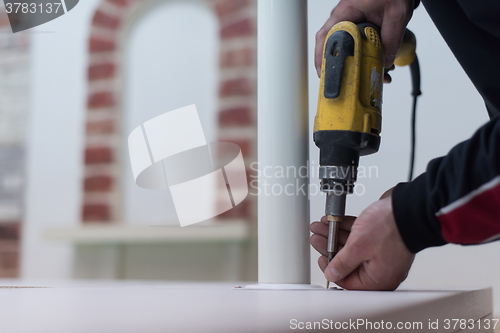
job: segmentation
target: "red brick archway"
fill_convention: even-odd
[[[121,124],[122,108],[120,107],[122,82],[121,69],[124,48],[121,41],[126,40],[126,31],[131,19],[150,0],[103,0],[94,13],[89,41],[88,89],[84,172],[82,214],[83,222],[109,223],[122,220],[122,194],[120,190],[121,164],[123,151],[123,143],[129,133],[122,133]],[[256,77],[256,0],[201,0],[211,6],[219,19],[220,31],[220,69],[218,127],[219,141],[227,141],[237,143],[242,149],[247,165],[255,159],[256,153]],[[250,195],[244,202],[220,217],[255,217],[255,200]]]

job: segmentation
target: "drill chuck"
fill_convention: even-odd
[[[319,169],[319,177],[321,180],[321,188],[323,192],[327,192],[334,191],[337,193],[345,192],[351,194],[353,189],[354,183],[356,181],[357,173],[357,165],[349,166],[322,165]]]

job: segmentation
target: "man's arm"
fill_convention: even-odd
[[[454,147],[446,156],[434,160],[429,163],[426,172],[411,183],[398,185],[394,191],[393,202],[394,212],[399,229],[408,248],[415,253],[426,247],[447,243],[474,244],[494,240],[500,233],[500,143],[500,87],[497,82],[500,77],[500,25],[497,20],[500,15],[500,2],[485,0],[422,0],[423,4],[455,56],[485,101],[489,114],[493,119],[477,131],[472,138]]]
[[[470,139],[455,146],[446,156],[432,160],[428,165],[426,172],[410,183],[399,184],[389,193],[363,211],[357,219],[349,217],[340,234],[339,242],[341,249],[328,266],[324,254],[328,229],[326,223],[316,222],[311,225],[311,230],[314,234],[311,238],[311,243],[323,256],[319,259],[319,264],[328,279],[348,289],[385,290],[395,289],[405,278],[413,259],[413,254],[427,247],[442,245],[447,243],[472,244],[492,241],[500,238],[500,117],[496,117],[480,128]]]
[[[424,248],[449,242],[469,244],[491,241],[500,237],[500,115],[476,131],[472,138],[456,146],[445,156],[431,161],[425,173],[412,182],[398,185],[390,198],[384,198],[369,206],[355,221],[351,221],[340,240],[342,248],[327,268],[325,258],[321,257],[319,263],[327,278],[348,289],[394,289],[405,277],[413,258],[408,249],[415,253]],[[423,0],[424,4],[446,41],[484,99],[491,117],[500,114],[500,88],[497,83],[500,73],[500,46],[500,26],[497,22],[500,11],[500,3],[484,1],[479,5],[475,1],[457,0],[427,1]],[[310,225],[314,234],[310,241],[319,252],[323,247],[325,227],[319,221]],[[338,20],[354,20],[347,17]]]
[[[455,146],[446,156],[432,160],[428,165],[426,172],[410,183],[400,184],[394,188],[392,202],[396,223],[404,241],[408,248],[414,253],[431,246],[442,245],[446,243],[473,244],[491,241],[500,236],[500,117],[496,117],[480,128],[470,139]]]

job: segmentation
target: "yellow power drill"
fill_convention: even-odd
[[[378,151],[380,143],[382,95],[384,72],[384,53],[378,27],[370,23],[355,24],[351,22],[339,22],[330,29],[324,44],[317,112],[314,123],[314,140],[320,151],[319,177],[321,181],[321,189],[326,195],[325,214],[329,222],[328,245],[328,262],[330,262],[337,252],[337,243],[339,226],[345,214],[346,195],[353,193],[360,156],[372,154]],[[400,66],[412,63],[415,56],[415,36],[407,29],[400,52],[395,63]]]

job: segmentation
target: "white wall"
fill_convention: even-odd
[[[28,124],[27,183],[26,201],[22,240],[22,276],[29,278],[62,278],[71,276],[72,250],[70,246],[50,244],[42,239],[42,231],[49,226],[73,226],[79,224],[80,218],[84,122],[86,98],[87,43],[91,17],[99,0],[86,0],[80,2],[73,10],[59,18],[26,32],[31,34],[30,107]]]
[[[218,95],[219,27],[218,20],[212,8],[200,2],[190,1],[166,1],[151,8],[133,25],[125,50],[125,91],[123,98],[125,135],[146,121],[166,112],[191,104],[196,104],[207,141],[216,141]],[[133,180],[128,154],[124,154],[124,173],[123,178],[125,222],[134,225],[170,224],[178,226],[178,220],[169,190],[154,190],[139,188]]]
[[[477,128],[488,120],[487,113],[482,100],[454,57],[427,14],[422,5],[419,5],[408,27],[417,35],[417,53],[419,57],[421,69],[423,95],[419,98],[417,116],[417,132],[416,175],[422,173],[430,159],[443,155],[456,144],[470,137]],[[411,82],[408,68],[399,68],[392,72],[393,82],[384,86],[383,123],[381,148],[377,154],[361,158],[361,166],[374,166],[378,167],[378,177],[359,179],[357,186],[363,185],[367,192],[361,196],[348,197],[347,214],[358,215],[367,205],[376,200],[384,191],[407,178],[409,159],[410,135]],[[500,251],[500,241],[492,244],[474,247],[463,247],[452,245],[425,250],[418,254],[407,281],[402,287],[441,288],[452,288],[456,286],[486,286],[493,285],[497,291],[495,295],[496,303],[500,305],[500,266],[496,265]],[[312,134],[312,122],[316,109],[319,80],[314,69],[313,60],[314,35],[324,23],[337,2],[333,0],[309,0],[309,56],[310,125]],[[316,220],[322,216],[324,208],[324,196],[314,196],[311,200],[311,220]],[[323,286],[324,278],[316,263],[318,255],[312,248],[312,282]],[[310,147],[310,157],[314,165],[318,165],[318,151],[311,138]],[[497,306],[497,315],[500,311]]]

